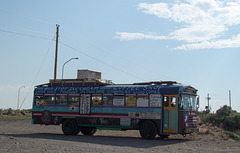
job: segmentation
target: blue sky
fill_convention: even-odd
[[[210,0],[173,0],[169,1],[157,0],[114,0],[105,0],[71,1],[55,0],[50,1],[10,0],[1,2],[0,9],[0,53],[0,69],[1,73],[0,86],[0,108],[17,108],[18,87],[27,86],[21,89],[20,104],[25,100],[21,108],[31,108],[33,87],[39,84],[45,83],[54,76],[54,61],[56,24],[60,25],[58,68],[57,77],[61,78],[62,64],[74,56],[80,59],[69,62],[65,67],[64,78],[77,78],[77,69],[86,69],[100,71],[104,79],[109,79],[116,83],[128,83],[165,80],[172,80],[191,85],[199,90],[200,100],[200,111],[207,105],[206,97],[209,92],[211,97],[210,104],[213,111],[228,103],[228,91],[231,90],[232,108],[240,112],[240,85],[239,81],[240,75],[240,50],[240,1]]]

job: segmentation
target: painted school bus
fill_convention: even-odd
[[[51,83],[43,85],[37,86],[34,91],[34,95],[32,113],[32,124],[58,125],[62,125],[62,130],[65,135],[76,135],[80,132],[85,135],[93,135],[97,129],[114,130],[139,130],[141,136],[145,139],[154,139],[157,134],[162,137],[166,137],[172,134],[180,134],[185,135],[197,131],[197,110],[198,106],[197,93],[196,89],[188,85],[183,85],[179,83],[170,81],[160,82],[154,82],[130,84],[102,84],[98,82],[87,84],[86,82],[78,83],[70,83],[66,84],[62,83],[56,84]]]

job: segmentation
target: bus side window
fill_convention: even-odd
[[[55,103],[55,95],[44,95],[44,100],[46,103],[46,105],[54,105]]]
[[[92,104],[95,105],[101,105],[101,101],[102,99],[101,94],[92,94]]]
[[[79,105],[79,99],[80,101],[79,95],[69,95],[68,98],[69,101],[69,105]]]
[[[168,96],[164,96],[164,107],[169,107],[169,97]]]
[[[147,94],[143,94],[141,95],[139,94],[137,98],[137,107],[148,107],[148,103],[149,99]]]
[[[56,105],[66,105],[67,103],[67,95],[56,95]]]
[[[126,106],[136,106],[136,95],[126,95]]]
[[[124,95],[114,95],[113,102],[113,106],[124,106]]]
[[[43,95],[35,95],[35,105],[38,106],[45,105],[44,100],[44,99]]]
[[[107,94],[105,95],[103,95],[103,105],[104,105],[107,106],[105,105],[112,106],[113,104],[113,95],[109,94],[110,95]]]
[[[176,98],[177,97],[173,96],[171,98],[171,107],[175,107],[176,105]]]

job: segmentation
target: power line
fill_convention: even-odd
[[[30,92],[31,88],[31,87],[35,82],[40,72],[40,70],[41,70],[47,56],[49,52],[50,48],[51,44],[52,46],[52,41],[54,41],[55,36],[54,35],[53,39],[51,39],[43,37],[36,36],[27,34],[20,33],[11,31],[4,30],[0,29],[0,32],[10,33],[11,34],[20,35],[22,36],[34,38],[48,40],[52,40],[50,45],[48,48],[47,52],[44,58],[38,71],[28,91],[20,107],[18,108],[20,109],[24,103],[26,99]]]
[[[77,49],[69,45],[67,45],[67,44],[60,41],[59,42],[59,43],[75,51],[88,57],[95,60],[95,61],[99,61],[98,62],[108,66],[112,68],[128,75],[132,77],[134,77],[140,79],[144,81],[146,81],[145,79],[135,75],[127,72],[121,69],[111,65],[100,60],[96,58],[85,53],[84,52]]]
[[[52,43],[54,40],[55,36],[54,36],[50,44],[46,53],[42,62],[36,75],[35,78],[34,78],[32,83],[23,101],[21,104],[22,105],[18,108],[20,109],[24,103],[26,99],[30,92],[32,86],[34,85],[37,78],[41,70],[43,65],[50,50],[50,48],[52,44]]]
[[[43,37],[36,36],[27,34],[20,33],[11,31],[4,30],[0,29],[1,32],[9,33],[12,34],[24,36],[29,37],[41,39],[47,40],[51,40],[51,39]]]
[[[33,81],[32,86],[34,84],[40,72],[45,61],[48,54],[49,54],[50,48],[52,46],[52,42],[56,40],[54,40],[55,38],[55,36],[54,36],[51,42],[45,55],[40,67]]]
[[[106,65],[112,68],[128,75],[142,80],[145,81],[146,81],[145,79],[133,74],[127,72],[119,68],[113,66],[98,59],[85,53],[84,52],[72,47],[73,46],[68,45],[65,43],[59,41],[59,43],[60,43],[65,46],[73,50],[86,56],[92,59],[94,59],[94,60]],[[47,40],[51,40],[51,39],[43,37],[39,37],[39,36],[32,35],[21,33],[10,31],[0,29],[1,32],[9,33],[12,34],[24,36],[29,37],[41,39]]]

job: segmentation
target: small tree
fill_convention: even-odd
[[[7,114],[8,115],[12,115],[13,113],[13,109],[11,108],[9,108]]]
[[[230,106],[225,105],[222,107],[218,110],[217,109],[216,116],[216,123],[218,126],[223,125],[223,128],[226,130],[234,131],[235,130],[239,130],[240,128],[240,114],[235,111],[232,110]]]
[[[230,115],[232,111],[231,107],[226,105],[224,105],[224,106],[217,110],[216,113],[217,117],[222,118]]]

